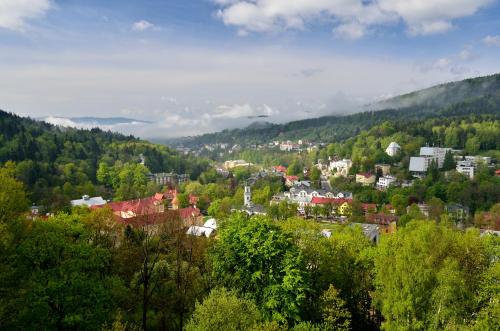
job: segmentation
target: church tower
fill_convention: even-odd
[[[252,205],[251,194],[251,190],[250,186],[246,185],[244,189],[244,206],[246,207],[250,207]]]

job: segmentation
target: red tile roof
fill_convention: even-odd
[[[375,210],[377,209],[377,205],[372,203],[363,203],[362,206],[363,210],[367,211],[370,210]]]
[[[189,197],[189,204],[192,205],[196,205],[199,200],[200,199],[196,196],[190,194]]]
[[[284,166],[278,165],[280,166],[274,166],[275,171],[283,173],[286,173],[287,169],[285,166]]]
[[[393,222],[397,222],[399,219],[399,217],[395,215],[378,213],[379,214],[370,214],[366,215],[366,219],[368,222],[383,225],[388,225]]]
[[[366,173],[359,173],[356,175],[362,176],[366,178],[369,178],[373,176],[373,174],[368,172],[364,172]]]
[[[201,213],[199,209],[198,208],[190,207],[186,207],[188,208],[179,209],[178,211],[180,216],[183,221],[192,217],[197,217],[201,216]]]
[[[285,176],[285,180],[286,179],[290,181],[295,181],[299,180],[299,177],[297,176]]]
[[[317,197],[313,197],[311,201],[312,204],[338,204],[340,205],[346,202],[348,203],[352,203],[352,199],[340,198],[335,198]]]

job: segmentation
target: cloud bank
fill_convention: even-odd
[[[251,32],[272,32],[290,29],[304,30],[308,25],[318,21],[331,23],[334,34],[340,38],[355,39],[363,37],[369,30],[376,27],[404,22],[410,35],[426,35],[446,32],[453,28],[453,20],[472,15],[493,1],[491,0],[376,0],[371,1],[361,0],[213,0],[219,7],[217,15],[225,25],[238,27],[238,35],[245,35]]]
[[[0,0],[0,28],[15,30],[22,30],[25,28],[27,21],[44,15],[51,7],[51,0]]]

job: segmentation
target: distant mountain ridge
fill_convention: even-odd
[[[368,111],[347,115],[327,116],[290,122],[285,124],[270,124],[263,128],[252,126],[242,129],[224,130],[220,132],[168,140],[166,145],[193,147],[217,143],[252,144],[258,144],[274,140],[297,139],[307,139],[313,141],[340,141],[351,137],[366,129],[386,121],[396,120],[406,122],[417,121],[440,116],[457,117],[473,114],[491,114],[496,117],[500,117],[500,73],[489,76],[466,79],[461,81],[443,84],[399,96],[378,102],[370,106]]]
[[[415,106],[440,107],[460,102],[470,98],[479,97],[487,95],[491,95],[500,93],[500,73],[488,76],[465,79],[465,80],[447,83],[442,84],[383,100],[374,104],[368,108],[373,109],[401,108]]]

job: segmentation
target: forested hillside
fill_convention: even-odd
[[[30,200],[35,203],[49,205],[54,203],[58,206],[66,205],[69,199],[79,197],[83,194],[94,194],[100,191],[105,191],[104,187],[97,186],[97,170],[101,162],[111,166],[115,166],[121,170],[128,170],[139,173],[170,171],[181,173],[190,173],[195,179],[206,166],[194,159],[190,160],[167,147],[153,144],[133,137],[110,132],[106,132],[99,129],[85,130],[58,127],[42,122],[0,111],[0,164],[10,163],[15,169],[16,177],[24,183],[31,193]],[[144,158],[144,170],[139,165],[141,161],[141,153]]]
[[[470,79],[464,81],[442,85],[405,95],[382,102],[373,106],[379,109],[384,106],[384,110],[370,111],[344,116],[329,116],[292,122],[284,124],[276,124],[261,128],[251,128],[230,130],[170,141],[172,145],[196,146],[218,143],[255,144],[274,140],[299,139],[305,139],[313,141],[341,141],[354,136],[360,132],[387,121],[399,122],[403,126],[416,121],[423,121],[434,118],[446,118],[473,115],[491,114],[498,118],[500,114],[500,74],[492,76]]]

